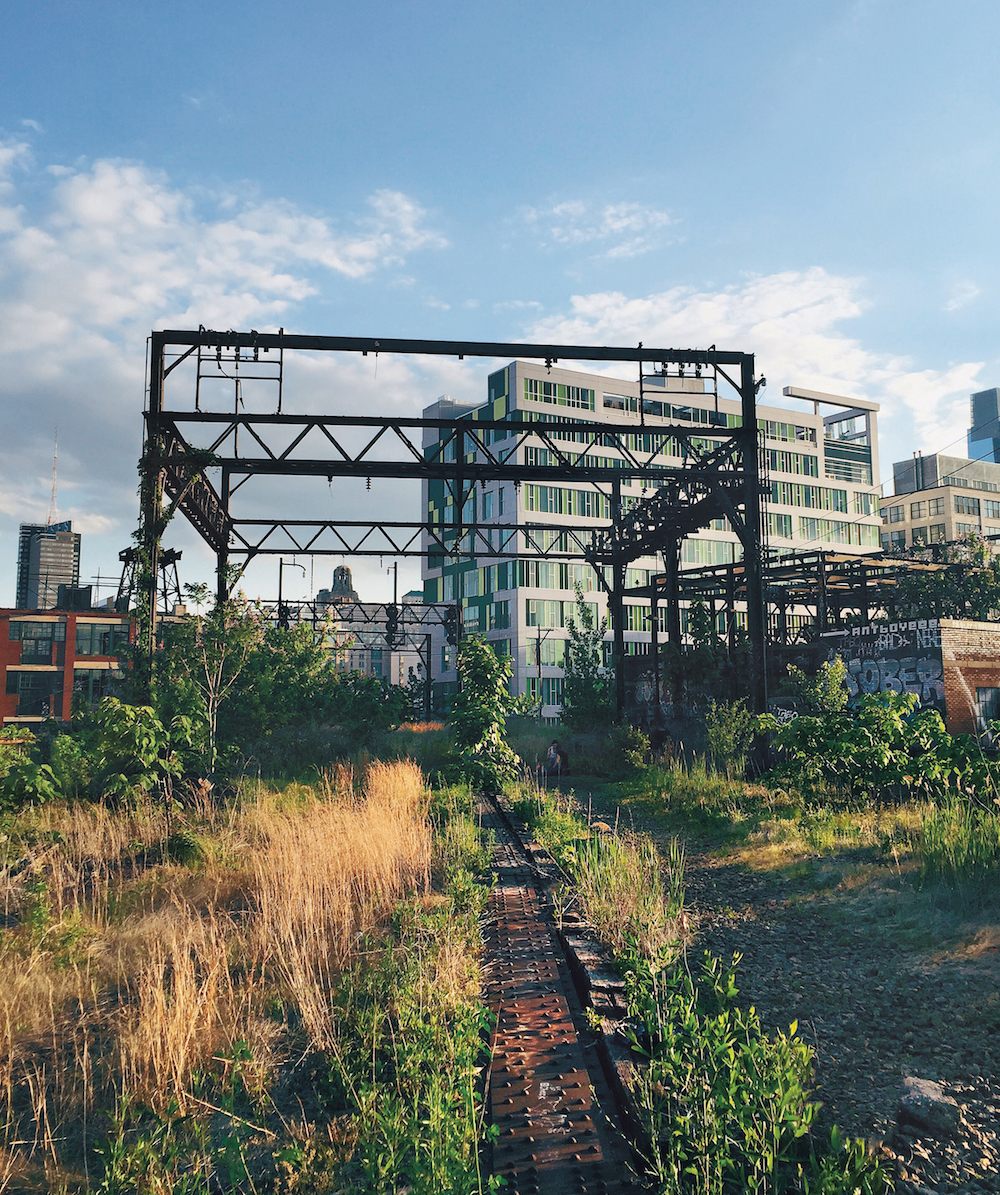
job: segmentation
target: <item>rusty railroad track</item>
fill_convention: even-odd
[[[543,881],[501,808],[490,802],[483,805],[483,825],[494,834],[493,867],[497,880],[489,898],[487,932],[487,998],[496,1016],[488,1090],[489,1112],[498,1134],[493,1146],[493,1172],[505,1179],[504,1191],[514,1195],[611,1195],[644,1189],[636,1174],[631,1150],[620,1129],[616,1109],[592,1034],[586,1027],[581,1000],[559,938]]]

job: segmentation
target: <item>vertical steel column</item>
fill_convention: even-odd
[[[221,499],[226,521],[226,531],[227,541],[226,545],[217,551],[216,564],[216,605],[221,608],[229,598],[228,585],[228,532],[230,509],[230,474],[228,468],[223,468],[221,482]],[[279,589],[280,587],[280,566],[279,568]]]
[[[611,512],[614,535],[614,558],[612,566],[612,585],[609,595],[612,619],[615,667],[615,696],[616,714],[619,719],[623,716],[625,709],[624,613],[623,593],[625,578],[625,569],[618,537],[621,517],[621,480],[617,477],[612,480]]]
[[[432,717],[432,678],[431,674],[432,660],[432,637],[429,633],[424,635],[424,713],[425,721],[430,721]]]
[[[817,610],[818,632],[823,633],[829,628],[829,618],[827,594],[826,559],[825,553],[820,553],[818,557]]]
[[[160,418],[163,403],[164,363],[164,342],[162,333],[152,332],[150,339],[149,387],[149,403],[146,415],[145,441],[142,468],[140,512],[140,552],[137,567],[141,603],[146,624],[144,631],[145,641],[141,646],[146,655],[150,682],[156,647],[157,597],[160,548],[163,486],[162,449]]]
[[[667,617],[667,633],[670,644],[677,651],[681,651],[681,625],[679,599],[679,561],[680,543],[675,539],[663,553],[666,583]]]
[[[754,355],[748,354],[742,358],[740,389],[742,404],[743,434],[744,521],[746,530],[744,552],[747,605],[747,626],[750,643],[751,663],[750,690],[754,712],[765,712],[767,707],[766,646],[766,618],[762,556],[761,481],[756,409],[756,389]]]
[[[659,618],[658,613],[659,607],[657,594],[655,588],[651,597],[650,610],[650,629],[654,695],[653,717],[655,725],[659,726],[662,719],[661,684],[661,674],[659,654]]]

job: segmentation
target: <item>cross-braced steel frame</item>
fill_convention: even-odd
[[[400,340],[207,330],[152,332],[142,474],[140,539],[149,575],[156,577],[166,499],[189,520],[216,555],[217,600],[227,599],[234,569],[261,554],[461,556],[592,560],[609,593],[616,650],[619,709],[624,701],[623,591],[627,564],[644,554],[662,551],[669,571],[684,537],[716,518],[729,518],[742,540],[753,664],[752,691],[757,708],[766,706],[765,645],[762,580],[762,495],[753,355],[733,351],[455,341]],[[636,423],[556,420],[515,411],[503,420],[293,414],[283,409],[283,359],[291,351],[541,360],[550,366],[558,362],[635,362],[640,380],[706,370],[725,379],[741,399],[741,425],[704,427],[672,423],[645,424],[641,407]],[[456,522],[446,523],[303,518],[300,512],[277,512],[273,518],[244,519],[232,513],[232,496],[253,478],[271,477],[443,480],[451,493]],[[461,511],[474,485],[491,481],[584,483],[609,491],[614,525],[463,523]],[[278,382],[276,409],[263,415],[244,408],[241,385],[262,377]],[[202,410],[203,380],[214,371],[233,383],[232,411]],[[196,371],[187,406],[168,402],[167,380],[183,363],[194,361]],[[655,498],[625,512],[620,486],[631,479],[659,486]],[[523,447],[544,448],[546,464],[527,464]],[[150,629],[155,622],[155,585],[147,599]],[[607,448],[618,454],[609,466]]]

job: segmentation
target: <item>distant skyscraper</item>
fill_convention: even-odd
[[[967,440],[969,457],[973,460],[985,460],[1000,464],[1000,388],[994,388],[980,392],[971,395],[971,424]]]
[[[60,584],[76,588],[79,584],[81,535],[73,532],[70,521],[51,524],[20,524],[17,575],[16,607],[20,609],[50,609],[56,606]]]

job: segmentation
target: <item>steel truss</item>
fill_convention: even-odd
[[[849,625],[852,621],[895,620],[898,580],[907,573],[962,569],[967,566],[940,560],[929,550],[925,559],[889,556],[881,552],[859,555],[828,551],[794,552],[767,561],[764,567],[764,594],[768,640],[774,647],[792,647],[810,642],[822,633]],[[705,603],[714,620],[721,611],[728,611],[727,632],[731,639],[735,634],[735,608],[748,602],[747,575],[743,562],[684,569],[675,582],[681,601]],[[652,577],[649,585],[628,590],[625,596],[646,598],[654,604],[668,599],[670,579],[665,573]],[[933,545],[939,549],[954,545]]]
[[[757,708],[766,705],[762,577],[761,480],[753,355],[727,351],[450,341],[398,340],[199,330],[152,332],[142,479],[141,541],[151,576],[156,576],[166,497],[192,524],[217,555],[217,600],[227,598],[235,571],[258,554],[460,556],[592,560],[609,591],[615,636],[619,710],[624,702],[623,582],[627,564],[645,553],[664,552],[669,571],[684,537],[715,518],[728,517],[741,537],[750,593],[749,634],[754,647],[752,689]],[[288,350],[542,360],[550,366],[560,361],[635,362],[640,380],[639,420],[628,424],[552,418],[492,420],[291,414],[282,409],[284,356]],[[287,518],[243,519],[232,513],[232,496],[257,477],[379,478],[441,480],[450,492],[457,521],[475,485],[493,481],[585,483],[607,494],[611,506],[614,530],[561,524],[511,525]],[[686,376],[709,376],[716,397],[720,375],[740,396],[743,420],[739,427],[644,423],[645,393],[664,395],[664,378]],[[186,361],[194,364],[193,404],[180,408],[167,403],[166,379]],[[276,409],[264,415],[245,410],[244,392],[256,382],[278,383]],[[623,480],[659,485],[656,497],[626,512],[620,491]],[[233,387],[230,413],[202,409],[209,382]],[[526,446],[540,450],[544,464],[523,461]],[[659,380],[643,392],[644,379]]]

